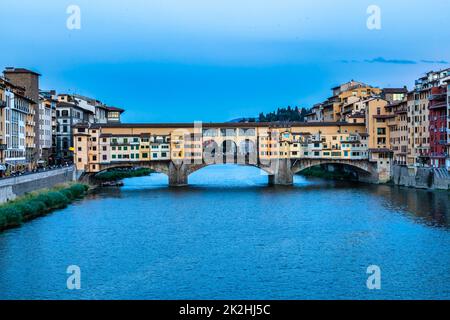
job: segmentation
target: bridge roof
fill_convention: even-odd
[[[319,127],[342,126],[360,126],[365,125],[360,123],[334,122],[315,122],[311,123],[305,122],[264,122],[242,123],[235,123],[229,122],[221,123],[203,122],[199,122],[203,128],[244,128],[267,127],[277,127],[281,128],[290,127]],[[110,123],[104,124],[96,123],[89,126],[91,128],[191,128],[196,125],[193,123]],[[88,127],[88,124],[77,124],[73,127]]]

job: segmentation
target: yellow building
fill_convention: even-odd
[[[408,133],[409,148],[410,152],[407,159],[408,165],[413,166],[417,166],[427,164],[429,157],[429,112],[428,105],[429,101],[430,89],[426,88],[425,89],[421,89],[408,93],[407,107],[408,111],[409,124]]]
[[[306,117],[306,122],[329,122],[348,121],[349,117],[352,115],[360,113],[365,107],[360,102],[381,95],[382,90],[363,83],[352,80],[348,82],[332,88],[333,95],[324,102],[313,107],[311,111]],[[352,122],[355,119],[351,119]]]
[[[390,127],[388,124],[391,119],[395,118],[395,115],[391,114],[387,108],[388,102],[380,98],[372,98],[367,101],[367,107],[365,112],[366,118],[366,128],[368,136],[368,140],[369,161],[376,162],[379,170],[385,178],[391,176],[392,156],[392,151],[389,144],[390,138]]]
[[[79,124],[74,127],[74,136],[75,162],[78,170],[93,172],[97,172],[109,165],[116,165],[133,163],[137,165],[150,161],[167,161],[197,163],[202,164],[206,157],[215,163],[228,162],[254,164],[275,159],[291,159],[309,157],[328,157],[332,159],[362,159],[367,156],[367,143],[361,142],[360,134],[364,135],[365,129],[364,124],[348,124],[324,123],[316,125],[300,124],[287,127],[269,124],[234,124],[230,123],[218,124],[207,123],[202,127],[190,124],[149,124],[143,125],[125,124],[121,125],[109,124],[87,125]]]
[[[389,110],[387,111],[395,116],[387,120],[389,128],[390,136],[389,140],[390,148],[393,152],[393,156],[394,164],[399,165],[407,165],[408,145],[408,131],[407,102],[406,97],[403,101],[397,102],[387,105],[386,109]]]

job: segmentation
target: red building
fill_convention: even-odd
[[[447,155],[446,145],[447,143],[447,138],[446,134],[447,130],[447,86],[443,86],[439,87],[435,87],[431,88],[431,93],[429,99],[429,111],[430,151],[431,166],[435,167],[445,167],[445,163]]]

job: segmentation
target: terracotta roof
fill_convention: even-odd
[[[65,102],[58,102],[57,105],[57,107],[65,107],[76,108],[85,112],[93,114],[93,112],[89,110],[87,110],[81,107],[76,104]]]
[[[381,90],[385,93],[406,93],[408,92],[407,88],[403,87],[404,88],[385,88]]]
[[[106,109],[110,111],[116,111],[122,113],[126,110],[117,107],[111,106],[106,106]]]
[[[30,70],[29,69],[21,68],[13,68],[7,67],[9,68],[4,68],[6,69],[2,72],[5,74],[10,73],[30,73],[39,76],[41,76],[42,75],[38,73]]]

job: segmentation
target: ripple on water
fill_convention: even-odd
[[[450,202],[448,193],[330,181],[295,177],[295,187],[267,188],[267,176],[255,168],[233,166],[208,167],[192,174],[189,187],[176,189],[167,187],[167,177],[159,174],[126,180],[123,188],[108,188],[51,215],[33,221],[20,228],[0,234],[0,299],[39,298],[52,299],[56,298],[71,299],[89,298],[104,299],[287,299],[330,298],[379,299],[383,298],[450,299],[450,264],[448,219]],[[382,290],[372,292],[366,288],[366,267],[372,264],[379,265],[382,271]],[[79,265],[82,271],[82,291],[66,290],[66,267],[73,264]]]

